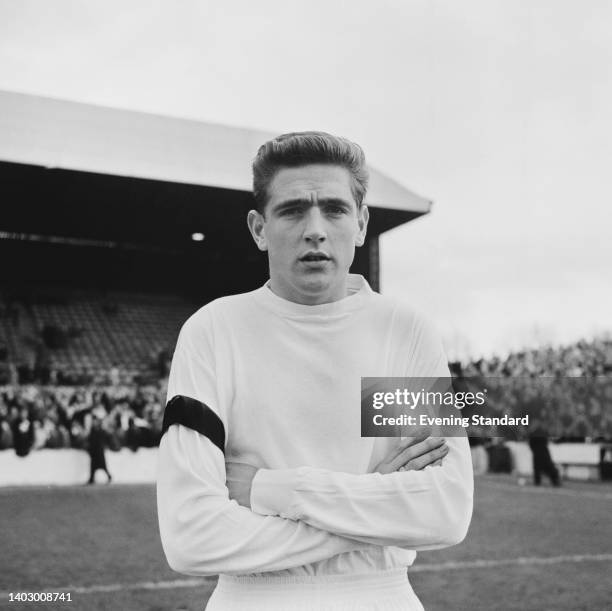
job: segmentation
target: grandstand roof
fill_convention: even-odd
[[[0,90],[0,161],[55,168],[207,186],[238,191],[251,192],[250,163],[259,145],[274,135],[265,132],[61,100]],[[371,168],[371,183],[366,202],[371,206],[404,212],[400,223],[429,212],[431,203],[375,169]]]

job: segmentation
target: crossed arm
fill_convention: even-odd
[[[471,514],[471,489],[460,473],[465,458],[460,439],[447,441],[448,449],[431,440],[415,449],[412,445],[400,449],[377,467],[386,472],[357,475],[305,468],[276,471],[260,470],[255,478],[251,498],[255,503],[255,511],[240,505],[229,497],[235,471],[230,462],[227,473],[223,453],[203,435],[180,425],[172,425],[160,443],[157,496],[161,538],[170,567],[180,572],[196,575],[249,573],[280,570],[317,562],[344,552],[367,549],[372,545],[393,545],[418,550],[452,545],[464,537]],[[446,453],[443,465],[414,470],[427,461],[431,466]],[[390,472],[403,464],[410,470]],[[229,490],[225,478],[230,477]]]
[[[421,470],[428,466],[441,466],[444,457],[448,454],[448,446],[443,438],[431,438],[428,430],[423,430],[417,436],[405,439],[396,444],[392,450],[376,467],[372,472],[384,474],[410,470]],[[226,465],[226,482],[229,492],[229,496],[243,506],[252,508],[251,499],[253,480],[260,469],[244,463],[228,461]]]
[[[225,480],[225,466],[222,452],[205,437],[181,425],[172,425],[163,436],[159,447],[157,496],[159,525],[162,543],[169,565],[178,572],[194,575],[237,574],[280,570],[317,562],[345,552],[367,548],[368,545],[315,528],[304,523],[279,517],[258,515],[229,498]]]
[[[473,493],[469,447],[465,438],[450,438],[446,441],[426,437],[405,439],[372,473],[357,475],[307,467],[293,469],[252,471],[252,467],[228,463],[227,467],[229,496],[241,495],[253,473],[250,499],[253,510],[260,515],[275,515],[304,522],[323,530],[368,543],[404,547],[417,550],[433,549],[458,543],[465,537],[471,517]]]

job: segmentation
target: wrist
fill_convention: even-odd
[[[251,487],[250,498],[252,511],[261,515],[277,515],[290,518],[293,516],[288,515],[291,500],[292,486],[294,479],[295,470],[287,469],[259,469],[255,475],[251,483]]]

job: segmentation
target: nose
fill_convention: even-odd
[[[308,211],[305,218],[304,237],[307,241],[318,243],[324,241],[326,238],[325,222],[320,210],[317,206],[312,206]]]

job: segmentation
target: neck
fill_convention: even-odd
[[[338,286],[331,287],[327,290],[319,291],[314,290],[310,292],[301,290],[291,286],[287,286],[273,277],[271,277],[269,287],[276,295],[286,300],[303,305],[318,305],[335,302],[345,298],[348,294],[347,278],[345,278],[342,284]]]

